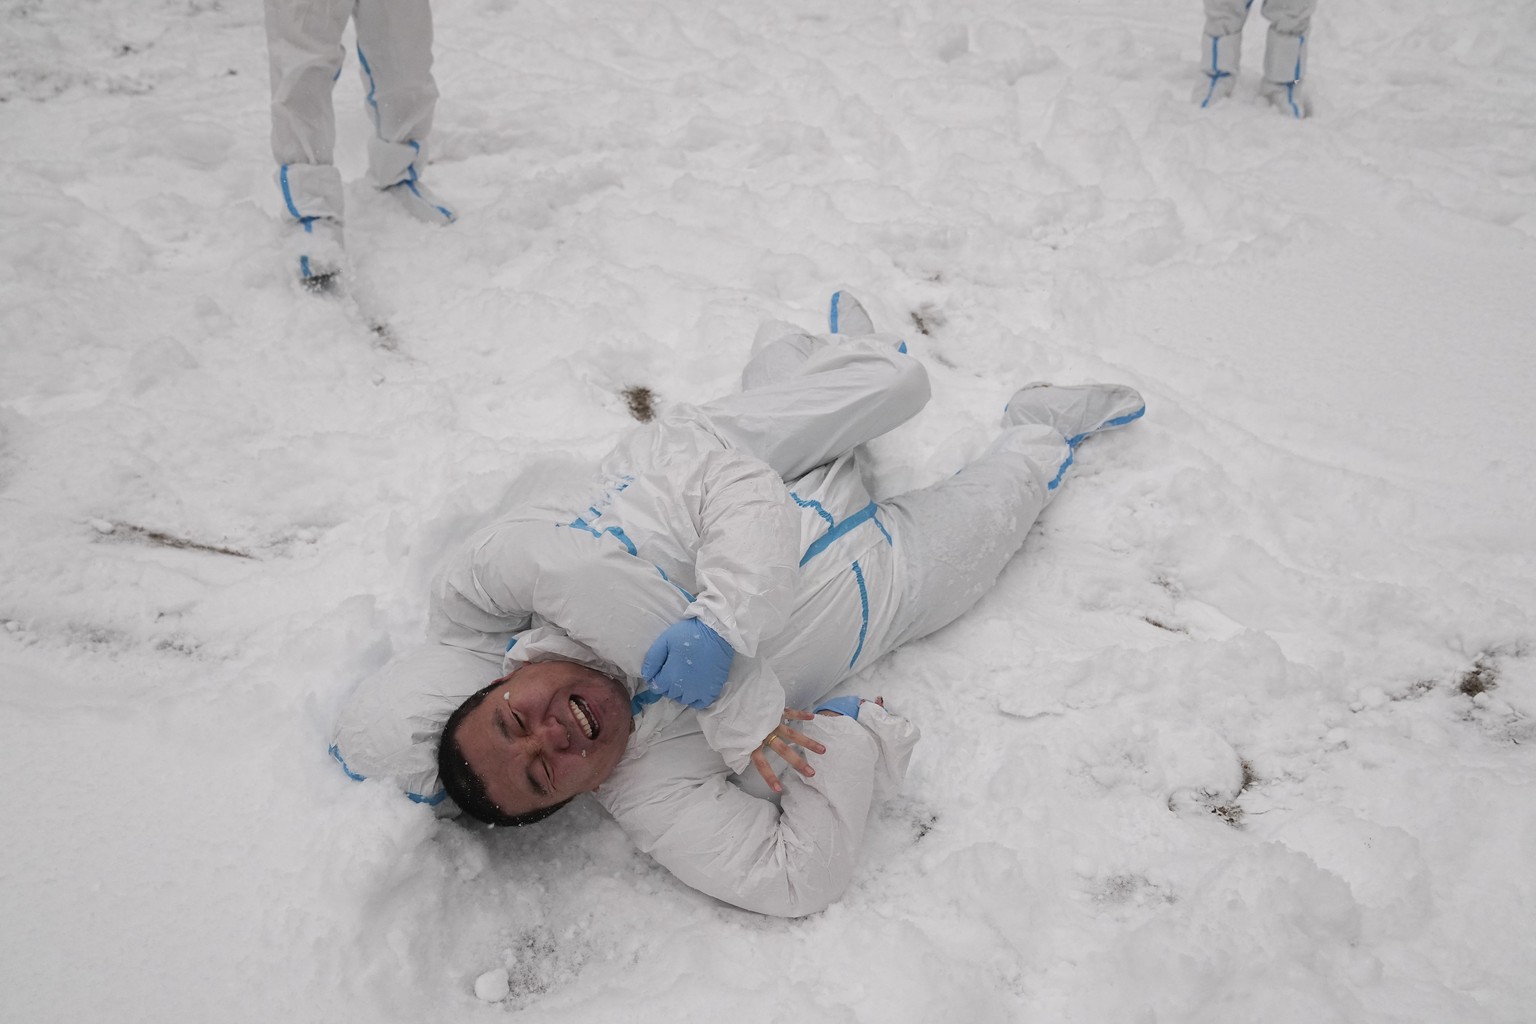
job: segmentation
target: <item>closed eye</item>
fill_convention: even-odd
[[[532,768],[529,768],[527,775],[527,779],[532,790],[540,797],[548,797],[551,791],[542,783],[537,779]],[[546,775],[550,774],[547,763],[543,763],[543,767]]]
[[[535,774],[535,767],[531,765],[527,770],[526,777],[530,789],[540,797],[549,797],[553,784],[552,771],[547,761],[541,759],[539,764],[549,785],[542,783]],[[530,730],[520,715],[515,711],[508,709],[518,735],[523,736],[530,736]],[[503,736],[510,742],[514,738],[512,730],[508,726],[505,718],[497,717],[498,726]]]

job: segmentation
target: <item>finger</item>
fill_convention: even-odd
[[[815,770],[809,765],[801,754],[787,743],[780,736],[774,735],[769,742],[771,747],[788,764],[803,776],[810,777],[815,774]]]
[[[815,715],[811,712],[806,710],[786,708],[783,715],[787,718],[804,721],[814,720]]]
[[[667,647],[659,637],[648,650],[642,664],[641,671],[642,678],[652,682],[660,672],[667,660]]]
[[[763,752],[760,748],[751,755],[751,761],[758,772],[774,793],[782,792],[782,784],[776,775],[771,769]]]
[[[827,751],[824,745],[802,733],[782,725],[775,733],[789,742],[793,743],[819,754],[823,754]]]

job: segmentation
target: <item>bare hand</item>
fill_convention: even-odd
[[[814,770],[795,747],[800,747],[818,754],[826,753],[823,745],[789,726],[789,720],[806,721],[812,720],[815,716],[808,711],[785,708],[784,722],[765,738],[763,742],[751,756],[752,763],[773,792],[782,793],[783,785],[769,765],[765,752],[771,749],[803,776],[809,777],[815,774]]]

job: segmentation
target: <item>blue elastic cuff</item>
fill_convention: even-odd
[[[819,712],[825,710],[832,711],[857,720],[861,699],[857,696],[850,695],[828,699],[813,710]]]
[[[652,688],[647,688],[634,695],[631,701],[631,716],[638,716],[647,707],[663,698],[660,692]]]

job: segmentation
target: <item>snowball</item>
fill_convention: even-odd
[[[508,970],[502,966],[481,974],[476,980],[474,986],[475,995],[480,999],[487,1002],[498,1002],[506,998],[510,991],[510,984]]]

